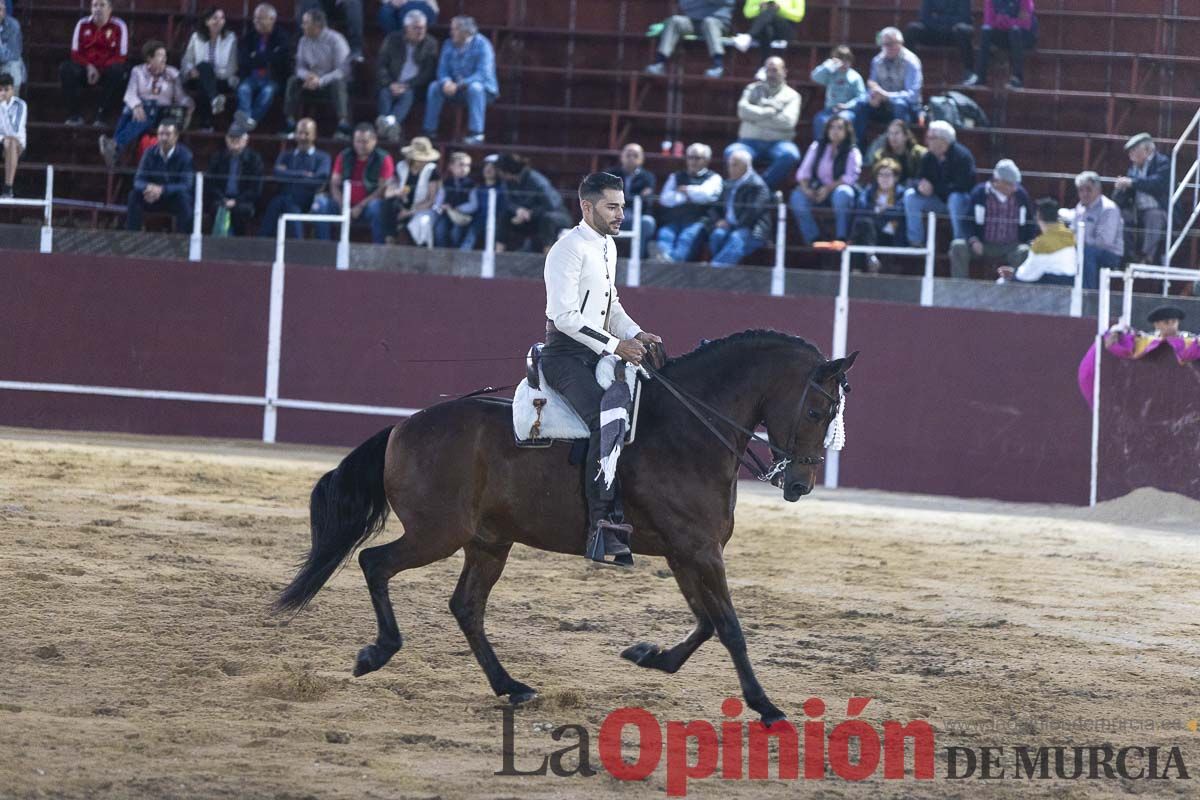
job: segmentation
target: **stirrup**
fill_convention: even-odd
[[[633,567],[633,558],[629,543],[633,528],[627,524],[614,523],[606,520],[599,520],[588,538],[585,555],[589,559],[600,564]],[[608,555],[614,556],[611,562],[605,559]]]

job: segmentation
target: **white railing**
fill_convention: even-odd
[[[885,254],[924,257],[926,261],[926,279],[928,283],[928,291],[924,280],[922,287],[922,306],[932,305],[933,262],[935,254],[935,232],[936,218],[934,212],[929,212],[927,219],[926,246],[921,248],[860,245],[847,245],[841,252],[838,294],[835,301],[835,308],[831,360],[845,357],[847,351],[850,271],[852,255],[856,253],[867,254]],[[840,451],[827,448],[825,456],[825,487],[838,488],[840,465]]]
[[[640,284],[642,237],[642,220],[643,198],[639,195],[634,195],[632,209],[632,223],[630,231],[622,230],[613,238],[627,238],[631,240],[631,248],[626,271],[626,285],[637,288]]]
[[[193,215],[193,226],[189,241],[189,260],[195,262],[202,260],[202,252],[203,232],[202,227],[204,180],[204,173],[196,171],[194,182]]]
[[[1200,213],[1200,180],[1197,180],[1197,174],[1200,169],[1200,111],[1199,109],[1171,149],[1170,182],[1171,192],[1167,208],[1166,247],[1163,265],[1168,267]],[[1186,223],[1182,227],[1177,238],[1174,234],[1174,206],[1189,185],[1193,186],[1193,209]],[[1182,180],[1177,183],[1177,165],[1179,154],[1194,129],[1197,133],[1197,157],[1191,164]],[[1164,278],[1162,294],[1166,296],[1169,291],[1169,279]]]
[[[43,223],[41,230],[39,252],[44,253],[51,253],[53,244],[52,207],[53,207],[54,167],[47,164],[45,193],[43,199],[23,198],[0,198],[0,207],[10,206],[15,207],[39,207],[43,209]]]
[[[485,241],[481,259],[481,277],[487,279],[494,278],[495,272],[496,217],[497,207],[497,190],[489,187],[488,194]]]
[[[783,296],[785,292],[785,268],[787,225],[787,207],[783,199],[782,192],[777,192],[775,255],[772,271],[770,292],[772,296]]]
[[[1123,283],[1122,303],[1118,326],[1123,329],[1131,328],[1134,281],[1139,278],[1161,279],[1165,282],[1172,280],[1200,280],[1200,270],[1181,269],[1158,265],[1130,264],[1123,272],[1104,268],[1099,271],[1099,297],[1094,359],[1094,374],[1092,390],[1092,428],[1090,485],[1089,504],[1094,507],[1097,502],[1099,463],[1100,412],[1101,402],[1100,377],[1105,335],[1108,331],[1111,314],[1111,280],[1120,279]]]

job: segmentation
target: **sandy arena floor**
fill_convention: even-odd
[[[307,495],[315,479],[338,460],[340,451],[0,429],[0,797],[367,798],[664,797],[665,769],[636,784],[610,778],[501,777],[501,713],[446,606],[460,567],[459,557],[396,578],[391,588],[406,646],[384,670],[359,680],[349,674],[356,650],[375,636],[368,597],[357,567],[340,572],[308,610],[289,622],[269,616],[267,606],[307,548]],[[776,492],[746,485],[727,559],[729,576],[758,675],[772,698],[799,724],[809,696],[825,699],[829,727],[843,720],[848,696],[874,697],[863,716],[879,730],[883,719],[928,719],[937,730],[937,778],[932,781],[693,781],[689,797],[1018,797],[1200,796],[1200,618],[1199,504],[1145,490],[1092,511],[838,490],[786,505]],[[675,676],[640,670],[616,655],[638,640],[674,643],[693,622],[662,560],[643,558],[632,574],[589,568],[580,560],[517,548],[492,598],[488,632],[510,673],[542,691],[540,700],[516,712],[516,765],[525,770],[559,747],[548,731],[575,722],[591,732],[592,766],[600,768],[595,738],[605,714],[623,705],[643,705],[660,719],[721,721],[720,701],[739,692],[725,649],[711,641]],[[1192,781],[952,781],[945,778],[944,747],[1088,744],[1181,746]],[[1139,729],[1104,729],[1121,720]]]

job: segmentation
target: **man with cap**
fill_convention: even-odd
[[[1155,263],[1158,259],[1165,234],[1170,188],[1170,160],[1167,155],[1157,152],[1155,142],[1149,133],[1143,132],[1130,137],[1125,146],[1131,165],[1125,176],[1116,179],[1113,199],[1121,209],[1125,223],[1126,249],[1134,258],[1147,263]]]
[[[965,224],[965,237],[953,239],[949,252],[952,278],[970,278],[970,264],[977,259],[1001,260],[1006,264],[1023,264],[1029,252],[1028,244],[1037,234],[1036,213],[1029,195],[1021,185],[1021,176],[1018,166],[1010,159],[1003,159],[995,165],[992,179],[976,186],[970,195],[969,210]]]
[[[633,564],[628,542],[632,529],[623,522],[617,499],[618,481],[608,487],[600,469],[602,390],[594,373],[601,356],[612,354],[631,364],[640,365],[649,344],[662,342],[658,336],[644,331],[622,308],[615,283],[617,258],[614,236],[619,233],[624,216],[625,200],[622,178],[606,173],[592,173],[581,183],[578,196],[583,220],[549,249],[545,263],[547,333],[541,368],[546,381],[568,401],[589,427],[588,449],[583,469],[584,491],[588,513],[586,556],[602,563]],[[605,556],[615,556],[616,562],[607,562]]]
[[[215,215],[223,208],[227,210],[229,217],[229,232],[235,236],[244,236],[250,219],[255,215],[256,205],[261,195],[263,172],[262,158],[253,150],[248,147],[248,128],[243,122],[233,122],[225,137],[225,147],[212,158],[205,175],[205,204],[210,212]]]
[[[1200,360],[1200,340],[1192,334],[1179,330],[1185,313],[1177,306],[1165,305],[1152,310],[1147,319],[1154,327],[1154,333],[1131,330],[1118,325],[1113,327],[1105,337],[1104,343],[1109,352],[1120,358],[1138,359],[1161,347],[1166,346],[1173,350],[1179,363]]]

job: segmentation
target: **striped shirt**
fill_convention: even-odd
[[[17,138],[23,151],[26,146],[27,105],[21,98],[14,96],[6,102],[0,102],[0,138],[11,137]]]

